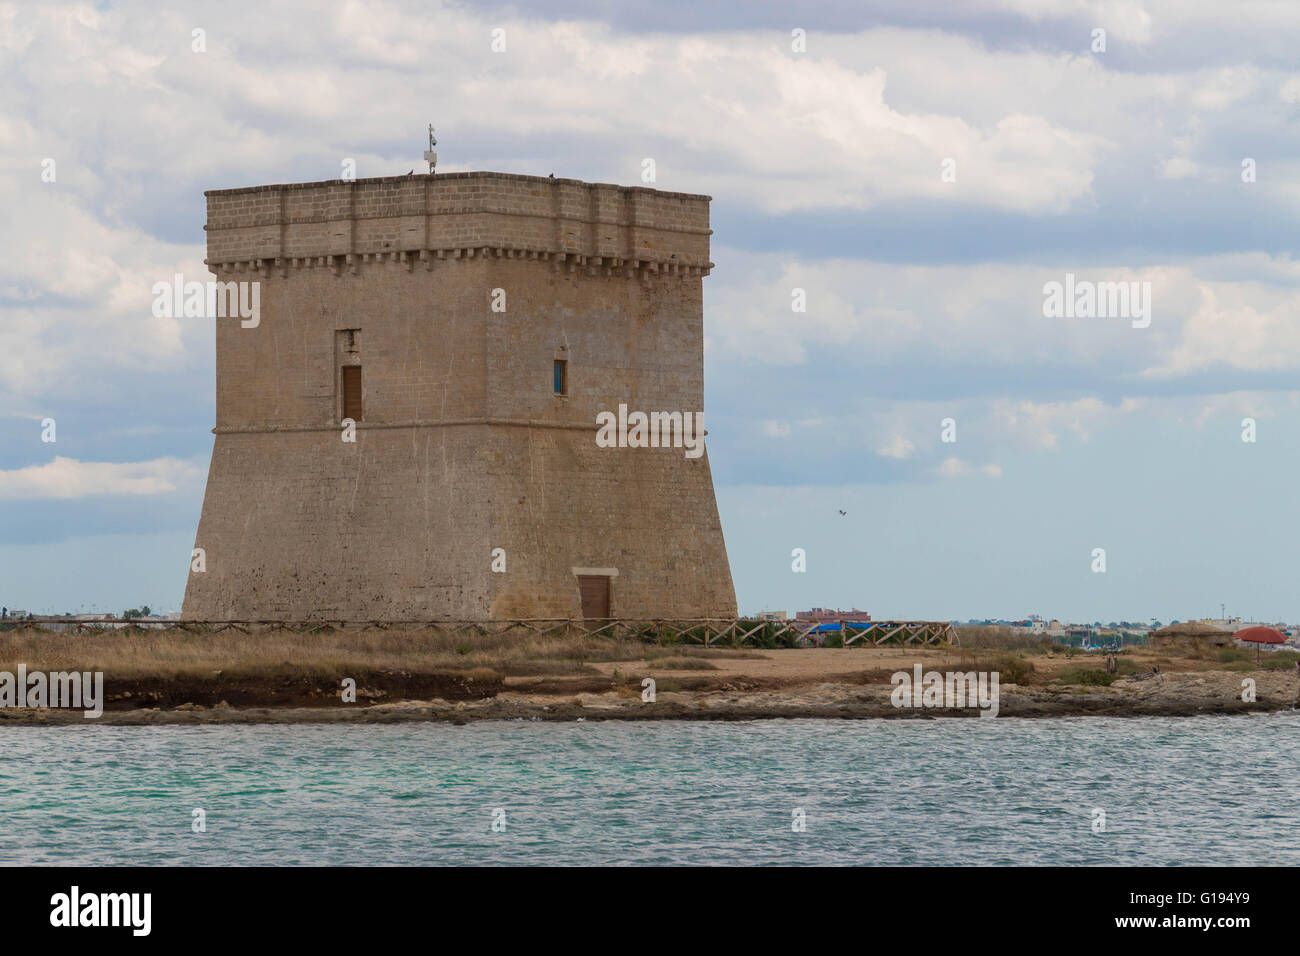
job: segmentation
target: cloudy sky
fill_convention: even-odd
[[[349,158],[361,177],[400,174],[419,164],[428,122],[438,126],[440,171],[495,170],[635,185],[652,157],[659,187],[712,195],[714,273],[705,280],[706,410],[718,500],[742,611],[854,605],[881,617],[954,618],[1041,615],[1100,621],[1238,614],[1262,620],[1299,620],[1300,270],[1291,249],[1300,202],[1300,75],[1295,66],[1300,4],[1249,0],[1003,0],[863,2],[704,4],[674,0],[613,6],[604,2],[264,4],[0,3],[0,604],[37,611],[180,607],[212,443],[214,358],[211,320],[153,318],[151,285],[178,272],[204,279],[204,189],[337,178]],[[1150,325],[1119,317],[1044,316],[1045,283],[1150,283]],[[807,551],[807,573],[792,572],[792,548]]]

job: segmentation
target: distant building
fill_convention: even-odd
[[[806,622],[814,622],[819,624],[849,622],[871,622],[871,616],[868,612],[854,608],[848,611],[815,607],[805,611],[796,612],[796,620]]]
[[[1234,632],[1243,628],[1244,625],[1240,617],[1230,617],[1232,618],[1210,619],[1205,619],[1189,622],[1190,623],[1201,624],[1218,628],[1225,631]]]
[[[1036,634],[1043,634],[1048,632],[1051,628],[1048,623],[1044,621],[1042,617],[1037,615],[1031,615],[1026,619],[1010,622],[1010,626],[1014,628]],[[1051,624],[1060,629],[1060,621],[1052,621]]]
[[[759,612],[756,616],[756,620],[769,621],[784,621],[788,619],[787,612],[783,611],[765,611]]]
[[[1233,646],[1232,630],[1207,621],[1198,621],[1167,625],[1150,634],[1150,646],[1154,649],[1208,651]]]

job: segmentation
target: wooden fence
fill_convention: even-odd
[[[203,621],[186,620],[144,621],[106,617],[84,620],[55,617],[0,620],[0,631],[32,630],[38,633],[68,632],[86,634],[111,632],[125,629],[200,634],[233,631],[247,634],[271,630],[284,630],[301,634],[374,630],[428,631],[453,636],[480,634],[498,636],[514,630],[537,636],[574,636],[636,638],[656,643],[682,643],[706,646],[814,646],[824,644],[827,638],[837,635],[843,647],[877,646],[891,643],[925,646],[949,643],[959,647],[958,633],[950,622],[880,621],[845,624],[837,631],[822,631],[816,622],[792,620],[722,619],[607,619],[603,620],[561,619],[362,621],[317,620],[309,621],[250,620]]]

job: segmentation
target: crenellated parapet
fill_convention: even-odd
[[[338,275],[364,265],[396,263],[408,268],[430,268],[439,260],[477,257],[536,260],[570,273],[614,276],[679,275],[697,277],[709,273],[709,201],[708,196],[502,173],[468,172],[276,185],[207,191],[207,265],[216,274],[326,267]]]

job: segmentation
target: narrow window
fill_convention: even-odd
[[[567,360],[554,360],[554,379],[553,384],[554,394],[559,395],[567,395]]]
[[[361,366],[356,365],[342,367],[343,403],[343,417],[352,419],[357,422],[362,421],[362,387]]]

